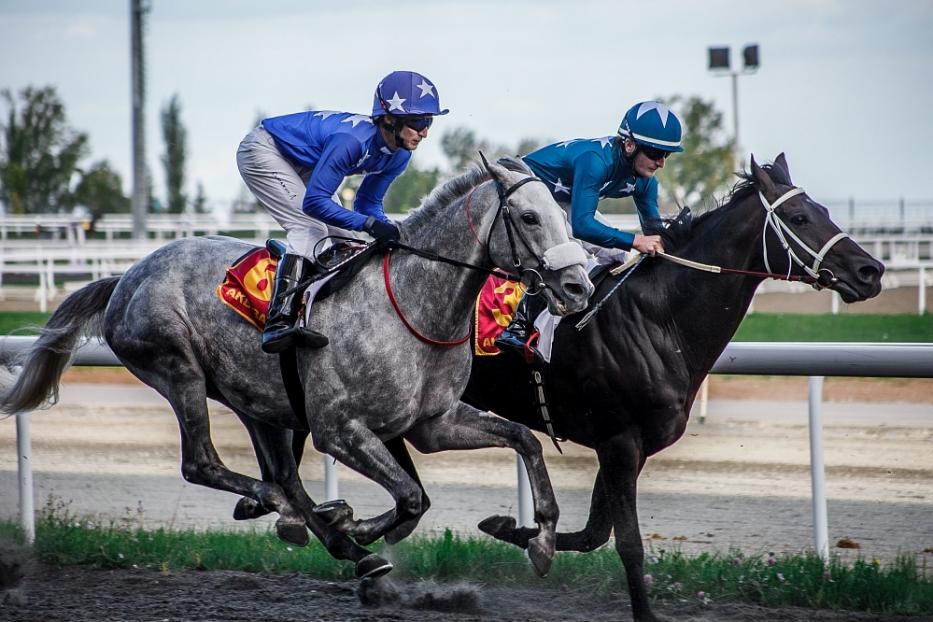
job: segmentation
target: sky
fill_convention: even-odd
[[[729,45],[736,70],[745,44],[759,44],[760,70],[738,78],[739,133],[742,150],[765,162],[785,151],[793,179],[817,200],[933,200],[933,0],[784,0],[770,3],[726,0],[648,2],[564,0],[335,2],[318,0],[151,0],[147,31],[147,156],[157,195],[165,195],[159,110],[177,93],[188,132],[188,192],[202,182],[211,207],[231,202],[243,189],[235,164],[236,146],[258,118],[315,108],[369,113],[376,82],[396,68],[424,73],[436,84],[442,104],[452,112],[438,120],[413,158],[417,167],[446,166],[439,142],[443,131],[464,126],[491,142],[516,145],[524,137],[559,140],[614,134],[626,109],[637,101],[678,94],[711,100],[724,113],[726,130],[733,131],[732,81],[707,70],[707,48]],[[108,159],[122,176],[127,194],[131,184],[129,0],[0,0],[0,87],[16,93],[26,86],[54,85],[65,104],[69,126],[89,134],[92,160]]]

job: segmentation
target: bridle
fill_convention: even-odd
[[[396,248],[405,250],[430,260],[479,271],[511,281],[520,281],[529,273],[536,278],[526,295],[536,295],[548,287],[539,269],[558,270],[571,265],[585,263],[585,255],[577,243],[569,241],[548,249],[543,255],[537,254],[514,222],[511,207],[507,199],[520,188],[531,182],[545,182],[534,176],[527,176],[505,189],[497,178],[493,177],[499,199],[499,205],[486,235],[485,250],[488,262],[495,266],[490,250],[490,243],[496,223],[501,215],[509,244],[512,266],[518,274],[503,271],[496,268],[488,268],[442,256],[395,241],[389,243],[389,252],[384,256],[383,263],[384,282],[391,303],[401,321],[412,334],[422,342],[441,347],[454,347],[465,343],[470,337],[469,330],[464,337],[452,340],[439,340],[428,337],[419,332],[403,313],[392,290],[390,276],[391,252]],[[533,268],[523,266],[517,242],[538,262]],[[475,236],[475,230],[468,207],[475,187],[464,202],[468,223]],[[579,257],[574,253],[574,249],[579,249]]]
[[[829,250],[838,242],[849,237],[847,233],[841,231],[829,239],[817,253],[798,237],[787,223],[776,213],[776,208],[791,198],[804,193],[803,189],[799,187],[790,189],[778,198],[773,204],[769,204],[763,193],[759,190],[758,194],[766,213],[765,221],[762,234],[762,248],[764,261],[766,269],[769,273],[773,272],[769,261],[767,243],[767,231],[770,226],[787,254],[788,267],[785,279],[789,278],[794,264],[798,265],[814,280],[813,284],[815,288],[827,287],[839,281],[829,269],[819,267]],[[787,237],[793,239],[797,244],[801,248],[813,258],[813,266],[808,266],[797,254],[788,242]]]

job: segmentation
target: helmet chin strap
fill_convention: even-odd
[[[412,151],[405,146],[400,134],[404,126],[398,118],[394,116],[394,123],[392,124],[387,123],[388,114],[383,119],[383,124],[384,126],[392,129],[392,131],[396,149],[402,148],[401,149]]]

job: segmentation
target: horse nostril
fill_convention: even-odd
[[[860,281],[864,283],[872,283],[876,282],[880,279],[883,272],[883,266],[867,264],[867,265],[860,267],[857,272]]]
[[[572,282],[570,283],[565,283],[563,286],[565,290],[568,295],[574,298],[582,298],[588,296],[588,291],[586,287],[582,284]]]

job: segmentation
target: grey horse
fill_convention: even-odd
[[[553,556],[558,510],[537,439],[525,428],[458,402],[470,374],[471,349],[457,337],[469,334],[473,303],[488,274],[397,250],[390,254],[391,264],[374,256],[347,286],[314,305],[310,326],[332,337],[329,347],[298,350],[296,358],[304,396],[305,419],[296,415],[287,398],[278,357],[261,353],[258,334],[215,296],[214,289],[223,279],[226,268],[252,247],[233,238],[209,237],[174,241],[144,258],[122,276],[99,280],[75,292],[61,304],[26,357],[13,385],[0,400],[0,410],[9,413],[31,410],[55,398],[60,378],[82,333],[97,328],[125,367],[169,401],[181,427],[182,477],[191,482],[236,493],[248,499],[237,504],[238,519],[272,510],[278,513],[276,532],[285,540],[303,546],[311,529],[335,558],[353,560],[357,577],[376,576],[392,569],[389,563],[362,547],[383,536],[392,543],[410,534],[429,503],[419,482],[394,458],[385,443],[404,438],[421,452],[508,446],[522,455],[530,475],[540,533],[528,550],[537,573],[546,574]],[[563,315],[583,310],[593,289],[582,264],[582,250],[569,238],[564,214],[543,185],[518,161],[508,160],[472,170],[437,187],[401,225],[402,242],[480,267],[528,270],[539,275],[551,311]],[[384,487],[395,499],[395,507],[372,519],[354,520],[348,506],[321,513],[301,485],[291,444],[294,437],[303,439],[309,431],[317,448]],[[265,481],[231,471],[223,464],[210,438],[207,398],[215,399],[235,412],[249,432]],[[394,295],[395,308],[387,293],[388,282]]]

